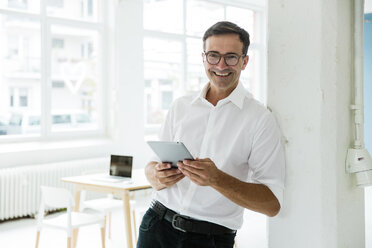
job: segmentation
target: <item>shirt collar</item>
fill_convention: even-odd
[[[206,95],[210,87],[210,83],[207,83],[199,93],[192,101],[191,104],[194,104],[197,100],[201,99],[200,100],[206,99]]]
[[[223,104],[228,102],[230,101],[234,104],[241,109],[243,108],[244,99],[245,97],[250,95],[245,89],[243,85],[239,82],[236,88],[232,91],[230,95],[224,99],[220,100],[219,104]],[[209,83],[204,86],[204,87],[196,97],[192,100],[191,104],[194,104],[198,99],[206,101],[206,95],[210,87],[210,83]]]

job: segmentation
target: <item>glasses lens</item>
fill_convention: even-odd
[[[233,66],[237,64],[239,59],[240,58],[236,55],[228,55],[226,56],[225,57],[225,61],[227,65]]]
[[[213,53],[208,53],[206,57],[208,62],[209,63],[213,65],[215,65],[219,63],[221,56],[219,54]]]

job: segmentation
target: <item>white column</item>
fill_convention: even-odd
[[[287,161],[286,188],[283,208],[278,216],[269,220],[269,248],[341,248],[345,247],[364,248],[364,199],[363,190],[355,187],[353,177],[345,173],[345,163],[346,153],[352,139],[350,106],[352,93],[352,79],[353,1],[345,0],[316,0],[308,1],[286,0],[268,1],[268,89],[267,102],[277,118],[286,140],[286,157]]]
[[[142,1],[134,0],[118,1],[116,16],[116,28],[115,32],[116,36],[116,79],[115,86],[116,92],[115,96],[116,100],[114,123],[116,129],[113,133],[113,137],[118,143],[118,153],[134,156],[134,165],[137,167],[142,167],[148,162],[148,158],[143,153],[148,149],[144,141],[144,119],[143,115],[144,103],[144,95],[143,56],[143,38]]]

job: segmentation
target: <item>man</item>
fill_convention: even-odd
[[[198,96],[185,96],[175,101],[168,114],[160,135],[160,140],[183,142],[196,159],[194,161],[188,160],[178,163],[178,169],[171,168],[169,164],[153,161],[146,166],[145,172],[148,180],[156,191],[152,205],[146,213],[141,224],[137,248],[214,247],[233,247],[236,230],[242,226],[244,208],[259,212],[271,217],[276,215],[280,209],[284,185],[284,154],[280,139],[280,132],[271,113],[253,98],[244,88],[239,81],[241,71],[245,69],[249,60],[247,53],[249,45],[249,35],[245,30],[230,22],[218,22],[206,31],[203,38],[204,46],[203,60],[206,74],[210,80]]]

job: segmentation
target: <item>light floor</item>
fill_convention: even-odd
[[[35,247],[36,231],[36,220],[31,218],[24,218],[22,219],[14,220],[12,221],[0,222],[0,248],[31,248]],[[251,212],[246,211],[244,217],[245,223],[242,229],[238,231],[237,240],[237,247],[240,248],[248,247],[263,248],[267,248],[266,231],[266,220],[265,216]],[[124,233],[125,229],[122,211],[118,210],[112,214],[112,231],[110,240],[106,238],[106,248],[126,248],[126,241]],[[63,248],[67,247],[67,241],[66,234],[62,231],[46,228],[42,230],[40,238],[39,248]],[[98,226],[91,226],[89,227],[80,228],[77,248],[100,248],[101,246],[100,231]]]

